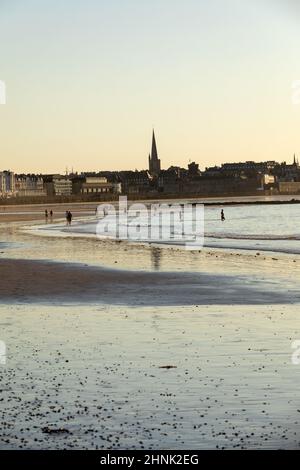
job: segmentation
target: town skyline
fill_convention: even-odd
[[[75,172],[73,168],[70,173],[67,168],[65,174],[57,173],[52,174],[34,173],[28,174],[16,173],[6,170],[0,172],[0,198],[48,198],[77,196],[84,199],[90,198],[132,194],[142,196],[153,195],[167,195],[191,194],[195,195],[204,194],[208,195],[233,193],[238,194],[244,193],[253,194],[262,191],[266,194],[283,193],[296,194],[300,193],[300,170],[299,161],[295,153],[292,162],[277,162],[273,160],[261,162],[248,161],[239,163],[229,162],[213,167],[200,168],[198,163],[194,161],[188,163],[187,168],[173,165],[166,169],[162,168],[161,161],[156,141],[155,132],[153,128],[147,169],[137,170],[111,170],[95,169],[88,171]]]

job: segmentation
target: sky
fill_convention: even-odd
[[[65,172],[66,167],[73,171],[147,169],[153,127],[156,133],[158,150],[163,169],[175,164],[186,168],[190,161],[196,161],[202,169],[225,162],[273,160],[291,161],[294,153],[300,154],[300,99],[293,100],[292,84],[300,79],[300,13],[299,0],[32,0],[0,0],[0,80],[6,84],[6,104],[0,104],[0,170],[7,169],[17,172]]]

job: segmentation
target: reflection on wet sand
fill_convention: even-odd
[[[151,246],[151,258],[152,266],[153,270],[158,271],[159,271],[161,266],[162,250],[161,248]]]

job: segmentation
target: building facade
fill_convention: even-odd
[[[72,194],[72,182],[69,178],[65,177],[66,178],[54,178],[53,180],[53,184],[54,194],[57,196],[71,196]]]
[[[107,178],[103,176],[88,176],[82,184],[81,190],[82,194],[89,194],[114,193],[118,194],[122,191],[120,182],[109,182]]]
[[[134,194],[143,193],[141,194],[147,193],[150,189],[150,185],[151,179],[150,175],[148,171],[121,171],[118,175],[122,185],[122,194]]]
[[[9,171],[4,171],[0,172],[0,197],[10,197],[15,195],[15,176],[13,172]]]
[[[46,196],[47,194],[46,190],[44,187],[44,182],[42,177],[40,176],[28,174],[29,175],[15,175],[15,189],[17,197],[31,197]]]

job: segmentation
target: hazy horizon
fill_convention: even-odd
[[[0,6],[0,80],[6,81],[6,105],[0,105],[0,170],[9,169],[18,172],[63,173],[67,167],[76,171],[147,169],[152,130],[155,127],[158,150],[163,169],[175,165],[186,167],[190,160],[199,163],[200,169],[230,161],[261,160],[292,161],[294,153],[300,155],[299,129],[300,121],[300,105],[292,105],[292,82],[300,79],[298,52],[300,41],[298,22],[300,8],[296,0],[255,0],[244,2],[237,0],[188,0],[184,2],[177,0],[109,0],[75,0],[67,2],[28,0],[1,0]]]

